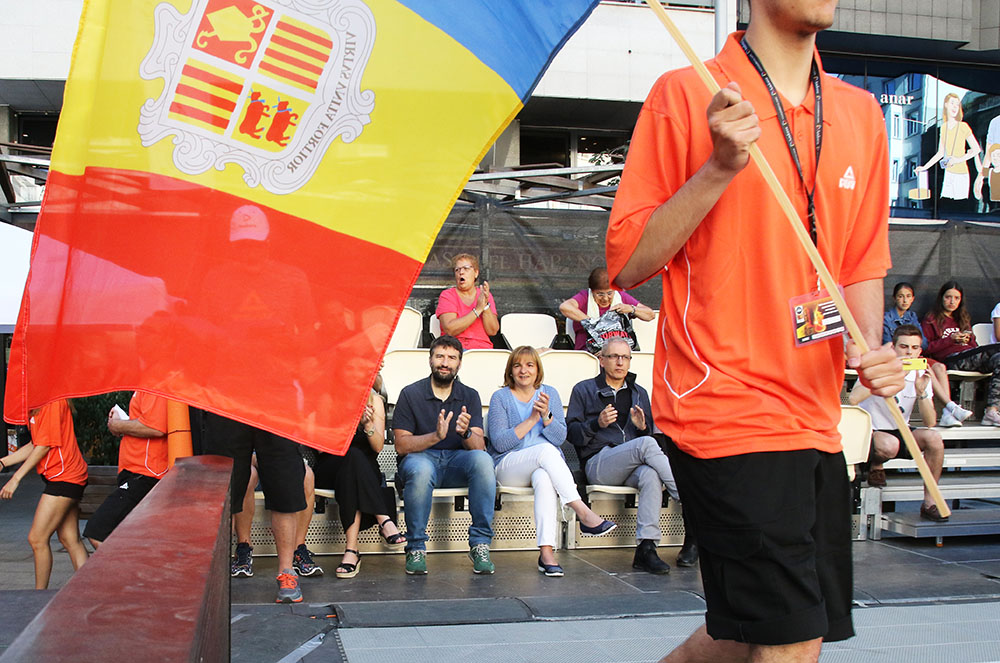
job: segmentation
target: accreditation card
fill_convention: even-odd
[[[808,293],[790,299],[790,308],[793,324],[793,334],[796,347],[828,339],[832,337],[841,335],[845,330],[845,324],[832,298],[827,290],[823,289],[816,292]]]

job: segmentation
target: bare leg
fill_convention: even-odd
[[[249,543],[250,541],[252,524],[255,513],[255,504],[254,491],[258,482],[258,472],[255,464],[251,464],[250,471],[250,477],[245,495],[243,501],[243,507],[241,512],[233,515],[233,524],[238,543]]]
[[[941,435],[932,429],[918,429],[913,432],[914,438],[923,454],[929,469],[936,482],[940,480],[943,464],[944,447]],[[925,488],[924,495],[924,505],[928,507],[934,504],[934,500]]]
[[[875,431],[872,438],[873,452],[870,468],[875,469],[881,469],[885,461],[892,458],[895,458],[899,450],[899,440],[893,436],[880,431]]]
[[[599,525],[604,519],[595,513],[581,500],[575,500],[566,504],[577,514],[581,523],[589,527],[593,527]]]
[[[950,390],[950,386],[947,374],[947,367],[942,363],[937,363],[932,365],[930,370],[932,387],[934,395],[944,406],[951,402]]]
[[[358,550],[358,545],[361,519],[361,515],[360,511],[356,511],[353,523],[349,526],[345,532],[346,543],[345,544],[345,552],[342,563],[357,564],[359,558],[352,552],[346,552],[346,550]],[[346,572],[347,570],[341,565],[336,572]]]
[[[28,541],[33,551],[35,571],[36,589],[47,589],[50,578],[53,558],[49,543],[51,536],[65,517],[69,509],[76,504],[76,501],[68,497],[41,494],[28,537]]]
[[[295,545],[296,524],[297,512],[285,513],[271,511],[271,525],[277,551],[279,572],[293,568],[292,564]]]
[[[544,564],[553,565],[557,564],[553,547],[548,545],[539,546],[540,556],[541,559]]]
[[[785,645],[751,645],[725,640],[713,640],[703,625],[679,647],[662,659],[660,663],[813,663],[818,660],[823,640],[819,639]]]
[[[77,501],[69,510],[58,527],[57,534],[60,541],[67,551],[75,570],[79,569],[88,559],[88,553],[81,540],[79,528],[79,504]]]
[[[315,476],[311,467],[306,463],[305,468],[304,489],[306,504],[306,508],[297,513],[296,528],[296,545],[305,544],[305,540],[312,517],[314,509],[315,491]]]
[[[745,663],[749,661],[750,648],[748,644],[725,640],[715,640],[708,635],[705,626],[701,626],[687,640],[665,657],[661,659],[659,663]]]

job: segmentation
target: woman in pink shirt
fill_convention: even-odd
[[[436,312],[443,334],[457,337],[465,350],[481,348],[492,349],[493,344],[489,337],[499,332],[499,321],[495,303],[487,281],[477,287],[476,283],[479,275],[479,263],[477,258],[469,254],[459,254],[451,260],[456,283],[456,287],[446,289],[439,297]]]

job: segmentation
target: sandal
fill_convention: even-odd
[[[360,554],[357,550],[349,549],[345,549],[345,555],[348,553],[353,553],[357,558],[356,563],[348,563],[342,562],[337,568],[335,572],[336,577],[342,579],[347,579],[355,577],[359,573],[361,561]]]
[[[379,524],[379,532],[383,539],[386,546],[393,549],[398,549],[404,546],[407,542],[405,535],[397,531],[397,533],[392,535],[386,535],[384,529],[385,524],[388,523],[396,524],[392,518],[388,518]]]

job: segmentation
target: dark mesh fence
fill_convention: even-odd
[[[479,255],[482,266],[480,278],[488,279],[501,314],[513,312],[549,313],[562,322],[557,305],[586,286],[587,277],[593,268],[604,264],[604,244],[608,215],[605,211],[536,209],[486,206],[456,206],[438,235],[410,298],[410,305],[427,314],[433,314],[439,291],[454,284],[449,261],[458,252]],[[985,322],[1000,297],[1000,225],[951,222],[943,224],[891,225],[890,233],[893,267],[885,282],[887,306],[893,285],[899,280],[911,281],[918,292],[914,308],[922,318],[942,282],[954,278],[963,285],[973,322]],[[629,292],[651,308],[658,308],[661,296],[659,277]]]

